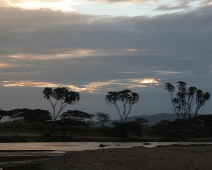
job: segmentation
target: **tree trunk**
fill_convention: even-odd
[[[52,137],[52,134],[56,124],[55,120],[52,125],[51,129],[48,135],[50,137]]]

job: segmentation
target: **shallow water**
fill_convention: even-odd
[[[5,159],[0,161],[0,167],[7,167],[13,165],[19,164],[23,165],[27,163],[39,162],[43,162],[44,161],[50,157],[58,156],[63,154],[68,151],[74,151],[91,150],[113,148],[129,148],[139,146],[150,148],[158,146],[177,145],[186,145],[195,144],[199,145],[203,144],[207,145],[208,144],[212,144],[212,142],[33,142],[28,143],[30,142],[26,143],[0,143],[0,158],[4,158]],[[107,145],[104,147],[99,147],[100,144]]]
[[[150,148],[158,146],[177,145],[186,145],[195,144],[199,145],[203,144],[207,145],[208,144],[212,144],[212,142],[36,142],[28,143],[30,142],[26,143],[0,143],[0,167],[4,169],[8,168],[8,166],[11,170],[14,166],[16,170],[17,168],[15,167],[24,167],[29,164],[31,165],[30,169],[36,165],[41,163],[55,156],[58,156],[63,154],[68,151],[95,150],[101,148],[105,149],[110,148],[127,148],[139,146]],[[108,146],[103,147],[99,147],[100,144],[106,145]]]
[[[141,146],[145,147],[150,148],[158,146],[176,145],[180,145],[201,144],[212,144],[212,142],[34,142],[26,143],[0,143],[0,155],[6,151],[9,151],[7,155],[14,153],[10,151],[25,151],[31,152],[36,151],[35,154],[39,154],[39,150],[42,154],[49,153],[56,154],[63,153],[69,151],[74,151],[91,150],[95,150],[101,148],[128,148],[137,146]],[[107,145],[104,147],[99,147],[100,144]],[[18,152],[15,153],[18,154]]]

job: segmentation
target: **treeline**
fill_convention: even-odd
[[[192,119],[192,126],[189,120],[177,119],[174,121],[163,120],[156,124],[150,127],[146,126],[146,124],[148,121],[142,118],[135,119],[134,121],[129,121],[124,124],[117,122],[113,123],[113,125],[109,127],[105,127],[105,123],[110,119],[108,114],[99,112],[95,114],[88,114],[88,113],[76,110],[69,110],[66,112],[64,112],[56,122],[56,128],[53,134],[62,135],[64,137],[72,135],[105,136],[122,137],[139,136],[146,135],[151,137],[152,135],[162,137],[166,141],[186,141],[193,138],[194,139],[202,137],[212,137],[212,115],[198,115]],[[45,110],[35,109],[28,109],[24,108],[22,109],[15,109],[8,111],[0,110],[1,118],[5,120],[5,122],[0,124],[0,131],[2,132],[10,130],[14,132],[26,132],[47,133],[51,129],[52,123],[52,116],[50,112]],[[122,129],[124,127],[125,136],[123,136]],[[98,116],[100,115],[104,117]]]
[[[177,115],[177,119],[172,122],[164,120],[147,130],[145,125],[148,121],[142,118],[135,119],[134,121],[126,121],[132,109],[132,106],[138,102],[139,98],[138,94],[127,89],[120,91],[111,91],[106,94],[105,99],[107,104],[115,106],[120,117],[120,122],[114,122],[113,125],[112,131],[115,136],[126,137],[130,135],[142,135],[144,131],[155,134],[165,136],[163,137],[169,140],[184,139],[192,137],[212,136],[212,115],[198,115],[199,110],[210,98],[210,92],[205,92],[193,86],[187,88],[185,82],[179,81],[175,86],[167,82],[164,87],[169,94],[173,108],[173,112]],[[51,136],[56,126],[60,126],[63,132],[63,136],[65,136],[70,128],[74,126],[95,127],[97,124],[104,128],[105,123],[110,120],[110,116],[108,114],[100,112],[95,114],[91,114],[77,110],[69,110],[63,113],[63,109],[68,105],[72,105],[77,104],[80,100],[80,93],[72,91],[64,87],[59,87],[54,89],[47,87],[43,89],[44,98],[50,102],[53,113],[43,110],[37,109],[33,110],[24,108],[25,109],[15,109],[8,111],[0,110],[0,120],[4,119],[9,122],[28,123],[47,123],[51,124],[51,129],[47,136]]]
[[[45,110],[37,109],[30,109],[24,108],[20,109],[15,109],[7,111],[3,110],[0,110],[1,120],[2,122],[9,123],[36,123],[47,124],[61,127],[63,134],[64,138],[71,127],[88,127],[86,128],[92,127],[105,127],[105,123],[109,121],[110,120],[110,116],[106,113],[100,112],[94,114],[90,114],[82,111],[76,110],[69,110],[65,112],[58,116],[58,118],[55,122],[52,115],[49,111]],[[136,132],[136,134],[141,135],[139,127],[148,122],[148,121],[142,118],[137,118],[136,120],[127,122],[125,125],[125,132]],[[113,129],[111,126],[110,129],[117,135],[115,136],[120,136],[119,131],[121,126],[120,122],[114,122],[113,125]]]
[[[165,141],[185,141],[198,138],[203,138],[207,137],[211,138],[212,136],[212,114],[207,114],[209,115],[198,115],[194,118],[188,119],[177,119],[173,121],[164,120],[151,127],[151,129],[154,129],[154,133],[156,133],[161,136],[162,136]]]
[[[8,122],[25,123],[44,123],[52,120],[52,116],[50,112],[46,110],[36,109],[32,110],[34,109],[21,108],[23,109],[13,109],[8,111],[2,110],[0,110],[0,121]]]
[[[0,120],[1,122],[30,123],[52,123],[53,119],[52,115],[49,111],[45,110],[37,109],[33,109],[21,108],[23,109],[16,108],[18,109],[13,109],[8,111],[0,109]],[[107,113],[99,112],[95,114],[90,114],[82,111],[76,110],[68,110],[60,115],[58,120],[57,121],[58,124],[61,123],[69,122],[69,124],[73,124],[77,122],[84,124],[96,126],[94,125],[102,126],[104,126],[106,122],[110,120],[110,116]]]

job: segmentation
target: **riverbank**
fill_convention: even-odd
[[[68,135],[65,137],[64,137],[60,135],[54,135],[51,137],[40,134],[24,133],[8,133],[6,134],[0,134],[0,143],[22,142],[151,142],[177,142],[181,141],[192,142],[212,142],[212,138],[211,137],[191,138],[186,138],[186,140],[181,140],[175,141],[163,140],[165,139],[161,136],[151,135],[144,135],[140,137],[136,136],[133,137],[133,136],[126,138],[113,137],[93,136],[74,136]]]
[[[13,164],[15,163],[8,165],[4,165],[0,167],[4,170],[40,170],[40,165],[41,167],[42,162],[30,162],[28,163],[23,163],[25,164],[21,163],[19,163]]]
[[[40,166],[43,162],[53,158],[52,156],[19,156],[8,156],[4,157],[0,156],[0,168],[2,168],[4,170],[40,170]]]
[[[0,134],[0,143],[21,142],[144,142],[148,141],[157,142],[162,141],[162,138],[158,136],[147,136],[123,138],[113,137],[92,136],[74,136],[68,135],[65,137],[64,137],[60,135],[54,135],[51,137],[44,135],[40,134],[24,133],[7,133],[3,134]]]
[[[0,168],[2,168],[4,170],[36,170],[40,169],[37,167],[40,166],[43,162],[58,156],[63,155],[61,154],[50,150],[46,151],[42,150],[25,150],[27,151],[21,150],[1,150],[0,153]]]
[[[96,150],[74,151],[70,151],[64,154],[56,155],[49,155],[44,152],[40,154],[40,151],[26,151],[33,155],[27,155],[22,153],[24,151],[11,151],[17,156],[6,156],[0,155],[0,168],[3,168],[3,170],[38,170],[69,170],[73,169],[84,170],[91,170],[95,169],[106,170],[106,169],[121,170],[119,169],[126,170],[132,169],[134,170],[138,169],[151,170],[155,169],[160,170],[168,169],[171,170],[199,170],[212,169],[212,164],[211,160],[212,156],[212,145],[200,145],[193,144],[185,146],[181,145],[160,146],[152,148],[146,148],[141,146],[134,147],[130,148],[111,148],[107,145],[104,147]],[[152,143],[145,143],[145,145],[149,145],[151,147]],[[38,152],[36,156],[34,152]],[[7,151],[0,151],[3,152],[9,152]],[[24,154],[22,155],[22,157],[20,153]],[[120,145],[117,147],[121,147]]]
[[[152,148],[137,147],[121,149],[102,149],[91,151],[78,151],[68,152],[63,155],[44,162],[38,166],[41,170],[69,170],[73,169],[84,170],[94,170],[92,169],[106,170],[110,169],[117,170],[127,170],[131,169],[136,170],[142,169],[147,170],[154,170],[152,169],[162,170],[166,169],[173,170],[199,170],[212,169],[212,164],[211,160],[212,156],[212,146],[210,145],[205,146],[201,145],[197,146],[168,146]]]

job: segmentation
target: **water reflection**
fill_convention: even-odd
[[[0,167],[8,166],[16,164],[23,164],[29,163],[42,162],[52,157],[58,156],[63,154],[68,151],[75,151],[90,150],[113,148],[128,148],[132,147],[141,146],[148,148],[156,147],[156,146],[179,145],[186,145],[195,144],[199,145],[204,144],[212,144],[212,142],[47,142],[33,142],[31,143],[0,143]],[[101,144],[106,147],[99,147]]]
[[[53,153],[63,153],[67,151],[74,151],[91,150],[95,150],[100,148],[101,147],[97,147],[101,144],[106,145],[106,146],[102,148],[127,148],[139,146],[150,148],[158,146],[175,145],[181,145],[200,144],[212,144],[212,142],[32,142],[30,143],[0,143],[0,151],[38,151],[36,152],[41,151],[44,153],[43,151],[47,151]]]

